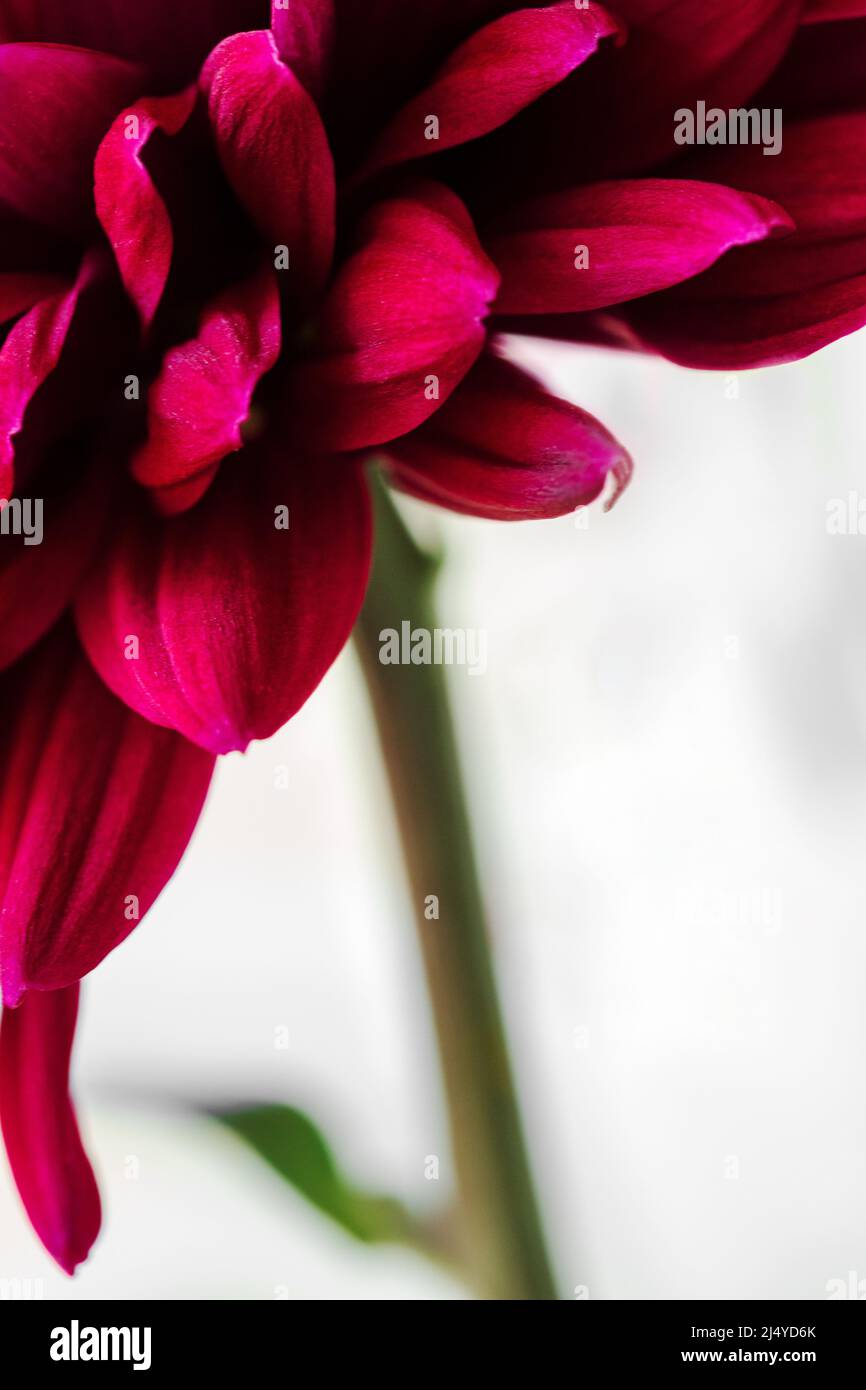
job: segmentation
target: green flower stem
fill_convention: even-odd
[[[557,1297],[535,1200],[493,971],[483,905],[443,667],[434,665],[382,665],[379,659],[382,630],[400,628],[403,621],[432,632],[438,626],[433,598],[438,563],[410,537],[384,485],[375,482],[376,542],[372,579],[355,636],[380,735],[401,833],[444,1076],[458,1189],[455,1230],[461,1264],[474,1288],[486,1299],[552,1300]],[[425,900],[435,894],[440,904],[439,920],[425,918]]]

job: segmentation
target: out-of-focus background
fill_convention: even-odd
[[[835,499],[854,509],[866,491],[866,336],[857,336],[797,365],[735,376],[686,372],[660,361],[536,344],[522,355],[556,390],[600,416],[636,455],[635,481],[614,510],[540,523],[502,526],[409,506],[412,524],[444,541],[449,556],[439,601],[443,626],[487,629],[490,661],[483,677],[450,671],[505,1004],[535,1168],[563,1298],[820,1298],[866,1277],[866,533],[832,534]],[[361,1246],[307,1206],[233,1137],[197,1112],[209,1104],[283,1100],[312,1114],[355,1179],[433,1210],[448,1192],[450,1160],[432,1036],[392,815],[356,659],[349,649],[299,717],[272,742],[222,762],[205,816],[180,871],[149,918],[87,983],[75,1075],[82,1120],[105,1194],[106,1226],[88,1265],[71,1284],[47,1261],[27,1227],[4,1169],[0,1178],[0,1280],[26,1280],[47,1298],[443,1299],[467,1297],[461,1286],[407,1251]],[[428,1156],[440,1156],[439,1181],[424,1177]]]

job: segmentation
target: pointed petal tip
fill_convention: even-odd
[[[571,402],[552,396],[541,383],[513,362],[494,351],[488,350],[454,393],[425,426],[386,447],[397,485],[417,496],[458,511],[503,521],[536,520],[565,516],[600,499],[610,478],[615,486],[611,502],[622,492],[632,474],[631,456],[603,424]]]
[[[102,1220],[102,1208],[94,1178],[88,1222],[80,1229],[75,1229],[75,1222],[56,1232],[36,1230],[47,1252],[67,1277],[74,1278],[79,1269],[86,1263],[100,1233]]]
[[[227,725],[223,725],[214,728],[203,735],[201,745],[207,751],[217,756],[226,756],[233,753],[246,754],[254,736]]]
[[[604,511],[609,512],[621,498],[630,484],[634,469],[634,462],[630,454],[623,450],[619,460],[610,470],[610,475],[613,479],[615,484],[613,491],[604,504]]]
[[[84,1249],[73,1248],[64,1243],[56,1250],[46,1245],[48,1252],[67,1277],[74,1278],[79,1268],[88,1260],[95,1236]]]
[[[86,1258],[100,1230],[102,1212],[96,1178],[81,1139],[69,1086],[69,1068],[78,1008],[79,990],[77,984],[68,989],[28,992],[23,1008],[4,1010],[0,1024],[0,1124],[12,1174],[33,1229],[47,1251],[69,1277]]]

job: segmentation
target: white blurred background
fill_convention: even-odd
[[[526,1125],[563,1298],[586,1285],[591,1299],[826,1298],[828,1281],[866,1273],[866,536],[827,534],[828,503],[866,485],[866,336],[858,335],[801,364],[735,377],[687,372],[659,361],[536,344],[525,359],[561,393],[599,415],[636,455],[635,481],[611,514],[518,525],[487,524],[411,505],[412,523],[445,539],[449,557],[439,601],[442,625],[489,630],[488,672],[450,671]],[[450,1167],[436,1062],[395,831],[359,670],[350,649],[299,717],[272,742],[222,762],[206,813],[180,871],[148,919],[87,983],[76,1069],[79,1110],[105,1195],[106,1225],[89,1263],[72,1284],[49,1263],[29,1231],[4,1168],[0,1174],[0,1280],[32,1279],[47,1298],[452,1299],[466,1292],[409,1252],[360,1246],[304,1204],[237,1141],[194,1112],[209,1102],[286,1101],[311,1113],[357,1181],[431,1207],[446,1196]],[[428,1154],[443,1156],[439,1184],[423,1177]]]

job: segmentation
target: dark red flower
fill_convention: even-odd
[[[461,512],[500,519],[557,516],[625,486],[631,461],[604,426],[503,359],[500,334],[507,330],[657,350],[692,366],[749,366],[799,356],[866,322],[865,153],[866,5],[836,0],[616,0],[517,5],[510,0],[274,0],[120,0],[1,0],[0,18],[0,496],[0,653],[3,757],[0,775],[0,970],[5,1008],[0,1045],[0,1115],[19,1189],[38,1234],[66,1270],[84,1258],[98,1226],[98,1200],[69,1105],[66,1076],[80,978],[125,937],[161,891],[183,853],[204,799],[215,757],[274,733],[309,697],[350,634],[363,598],[370,556],[370,513],[363,467],[376,454],[398,487]],[[680,149],[674,139],[676,109],[696,103],[782,107],[787,123],[778,158],[751,147]],[[28,498],[45,502],[45,544],[12,533]]]

